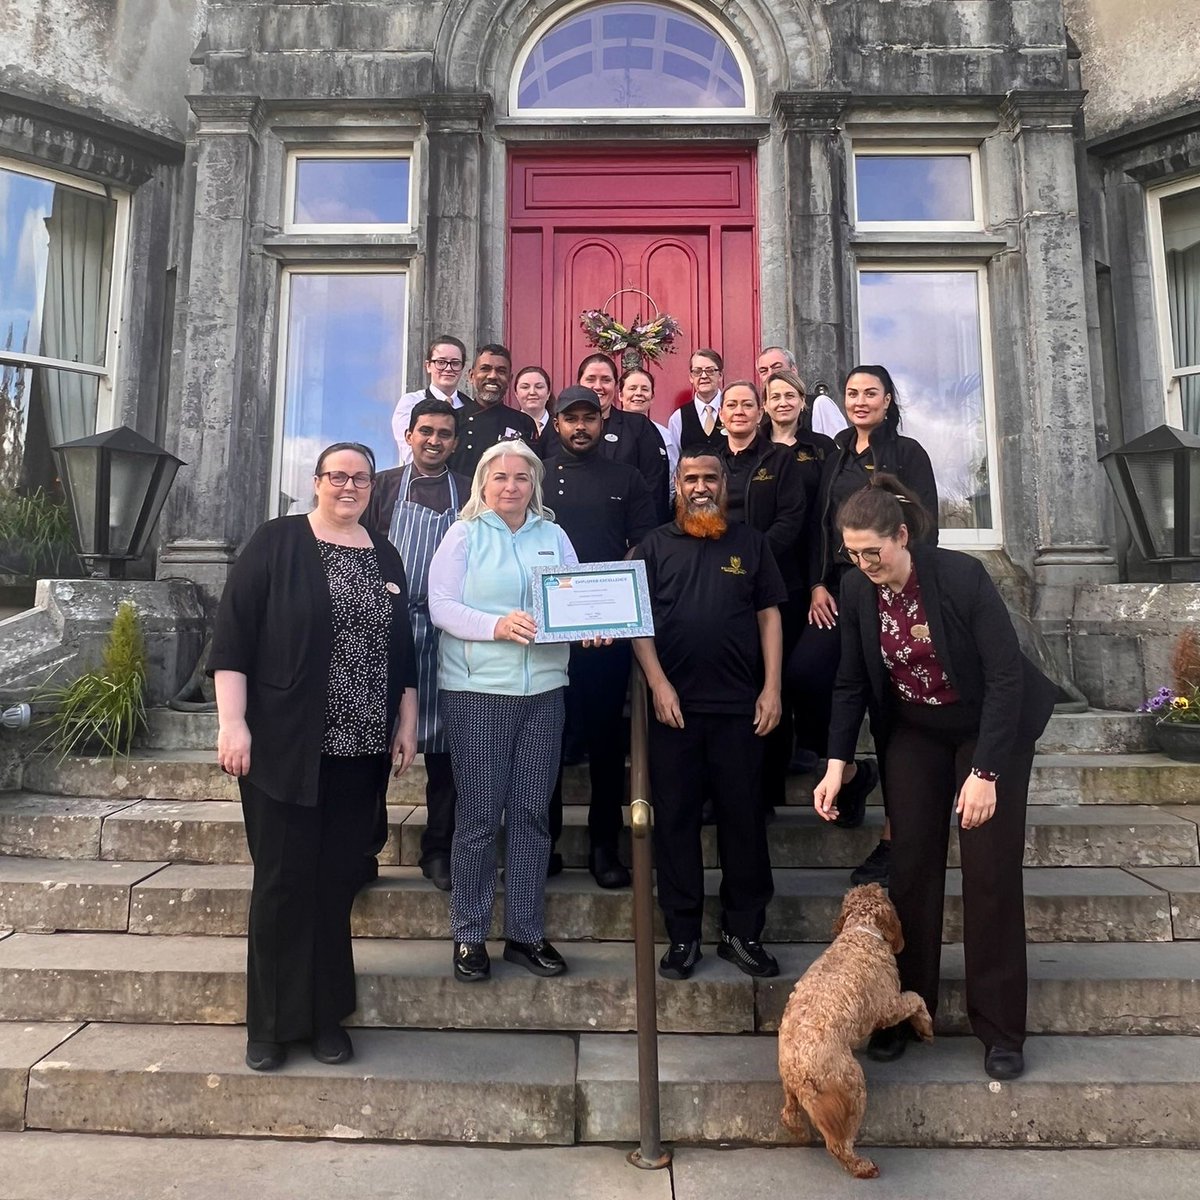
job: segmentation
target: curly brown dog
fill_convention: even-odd
[[[905,945],[897,913],[878,883],[849,890],[833,930],[835,939],[795,985],[781,1021],[778,1038],[779,1071],[786,1095],[781,1122],[800,1137],[807,1134],[801,1110],[807,1113],[831,1153],[855,1178],[873,1178],[879,1174],[875,1163],[856,1154],[853,1146],[866,1108],[865,1078],[851,1050],[875,1030],[909,1020],[921,1039],[933,1040],[932,1024],[924,1000],[914,992],[900,992],[895,955]]]

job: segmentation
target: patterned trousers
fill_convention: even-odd
[[[452,889],[450,899],[452,935],[456,942],[484,942],[490,929],[496,886],[497,838],[502,817],[506,825],[505,937],[516,941],[535,944],[544,937],[544,891],[550,844],[548,805],[558,770],[564,714],[563,689],[559,688],[529,697],[442,690],[439,696],[443,724],[448,737],[458,795],[451,861]]]

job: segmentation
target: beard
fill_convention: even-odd
[[[700,538],[715,540],[723,536],[728,527],[725,505],[723,501],[719,503],[717,508],[700,511],[690,511],[686,502],[682,496],[677,495],[675,503],[675,515],[676,521],[682,531],[689,536]]]

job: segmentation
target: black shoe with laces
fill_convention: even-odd
[[[889,840],[881,840],[863,862],[851,872],[850,883],[855,886],[871,883],[877,883],[886,888],[889,881],[891,844]]]
[[[671,944],[659,962],[659,974],[664,978],[674,980],[685,980],[689,978],[702,957],[699,941],[693,941]]]
[[[471,983],[487,980],[490,974],[490,960],[484,943],[465,943],[455,942],[454,947],[454,976],[457,981]]]
[[[879,773],[875,762],[869,759],[855,759],[856,773],[850,782],[842,787],[836,799],[839,815],[833,823],[842,828],[857,828],[862,824],[865,817],[866,802],[869,795],[879,783]]]
[[[776,976],[780,973],[777,961],[763,946],[760,942],[743,938],[723,932],[717,949],[718,956],[732,963],[747,975],[764,978]]]

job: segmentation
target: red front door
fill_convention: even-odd
[[[758,345],[758,300],[753,151],[690,152],[661,149],[546,154],[537,151],[514,153],[510,161],[508,285],[506,323],[515,368],[536,363],[549,370],[556,392],[574,380],[577,364],[590,350],[578,320],[586,309],[603,308],[623,323],[653,314],[653,305],[676,318],[684,329],[677,352],[651,367],[656,383],[655,417],[663,423],[674,407],[689,396],[688,353],[697,346],[715,347],[726,360],[726,380],[752,376]]]

